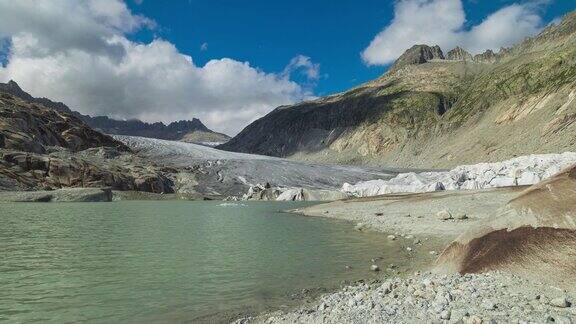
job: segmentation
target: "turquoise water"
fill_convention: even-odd
[[[290,301],[290,295],[303,289],[338,286],[342,280],[351,280],[375,276],[369,270],[371,258],[393,253],[394,248],[382,235],[355,232],[350,224],[319,218],[304,217],[278,212],[287,209],[301,207],[303,203],[260,202],[236,204],[218,202],[147,201],[139,202],[44,204],[36,203],[0,204],[0,321],[22,322],[45,321],[60,323],[84,321],[108,323],[123,322],[185,322],[197,320],[217,319],[219,314],[232,314],[280,307]],[[346,270],[346,265],[353,265],[352,270]]]

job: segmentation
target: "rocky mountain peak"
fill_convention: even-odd
[[[9,82],[5,83],[0,83],[0,92],[3,92],[8,93],[28,101],[30,101],[34,98],[31,95],[22,90],[20,86],[19,86],[15,81],[11,80]]]
[[[490,49],[489,49],[482,53],[483,54],[478,54],[473,57],[474,61],[480,63],[493,63],[497,61],[498,57],[496,53],[495,53]]]
[[[415,45],[404,52],[396,61],[391,69],[394,71],[408,65],[413,65],[422,64],[434,59],[445,59],[444,55],[441,49],[438,45],[433,46],[423,45]]]
[[[469,52],[462,48],[458,46],[457,47],[448,52],[446,56],[446,59],[450,60],[461,61],[472,61],[473,57]]]

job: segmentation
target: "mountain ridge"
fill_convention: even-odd
[[[416,52],[426,54],[411,60],[417,64],[403,64],[405,60],[398,60],[393,68],[380,77],[347,91],[311,101],[280,107],[249,125],[230,141],[218,148],[234,151],[285,157],[312,162],[405,167],[450,167],[461,164],[504,160],[518,155],[576,150],[576,142],[563,140],[576,134],[576,39],[576,12],[567,15],[560,23],[545,29],[539,34],[509,48],[503,48],[497,53],[487,51],[468,60],[440,59],[440,52],[433,56],[422,44]]]
[[[73,115],[79,118],[85,122],[91,127],[106,134],[137,136],[170,140],[185,140],[187,138],[192,138],[194,143],[213,142],[221,143],[226,142],[229,138],[227,135],[212,131],[202,123],[199,119],[195,118],[191,120],[183,120],[177,121],[167,124],[161,122],[149,123],[135,119],[127,120],[118,120],[105,116],[95,116],[85,115],[71,109],[65,104],[61,102],[56,102],[46,98],[37,98],[24,91],[15,81],[11,80],[6,83],[0,83],[0,92],[9,93],[24,100],[44,105],[46,107]]]

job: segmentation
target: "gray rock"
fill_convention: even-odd
[[[438,219],[443,220],[448,220],[453,219],[453,217],[451,213],[447,210],[441,210],[443,211],[439,211],[436,215]]]
[[[380,269],[378,265],[373,265],[375,264],[371,265],[371,268],[370,266],[371,271],[376,271],[374,272],[380,271]]]
[[[549,304],[556,307],[561,308],[566,308],[571,306],[570,302],[568,301],[566,297],[560,297],[550,300]]]
[[[443,310],[440,314],[440,319],[447,320],[449,320],[451,317],[451,310],[446,309],[448,310]]]
[[[487,310],[492,310],[496,309],[496,304],[491,300],[486,300],[482,303],[482,307]]]

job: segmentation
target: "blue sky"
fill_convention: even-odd
[[[367,66],[362,60],[360,54],[375,36],[393,17],[395,1],[387,0],[293,0],[289,1],[187,0],[157,1],[144,0],[140,5],[133,1],[129,3],[132,10],[154,19],[161,26],[158,30],[139,33],[135,38],[141,41],[148,41],[153,37],[162,37],[177,45],[179,50],[192,56],[199,66],[214,58],[228,57],[241,61],[247,61],[266,71],[282,71],[291,58],[300,54],[308,56],[321,65],[321,77],[317,82],[315,94],[324,95],[344,90],[379,76],[386,70],[386,66]],[[476,25],[492,13],[503,7],[521,1],[489,0],[464,1],[468,27]],[[576,0],[555,0],[540,8],[543,21],[548,22],[575,8]],[[203,43],[207,43],[207,50],[200,50]],[[302,83],[302,78],[295,77]]]
[[[0,82],[14,80],[34,96],[61,101],[83,114],[110,116],[117,119],[139,119],[151,122],[199,118],[210,128],[233,135],[255,120],[281,105],[291,104],[345,90],[380,76],[398,56],[414,44],[437,44],[447,51],[459,45],[476,54],[488,49],[498,50],[502,46],[509,46],[537,33],[548,24],[576,7],[576,0],[354,0],[292,0],[288,1],[192,0],[60,0],[56,1],[0,0]]]

